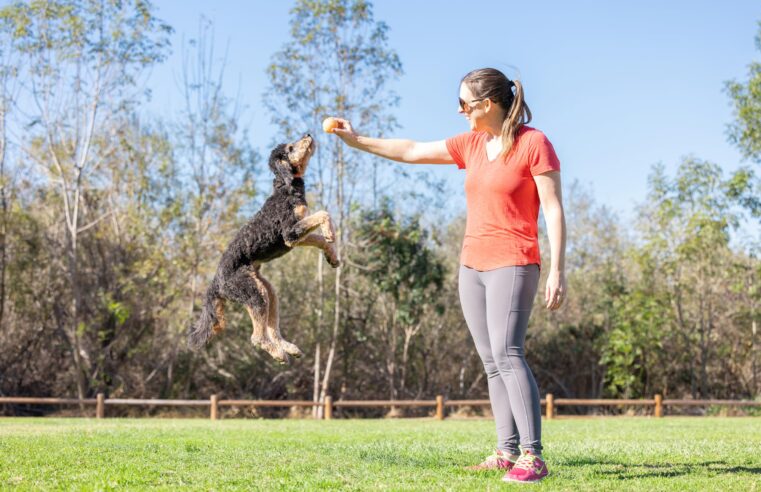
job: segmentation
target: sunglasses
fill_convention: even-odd
[[[472,106],[470,105],[484,100],[483,98],[481,99],[476,99],[469,102],[464,101],[462,98],[458,98],[459,102],[459,107],[464,111],[469,113],[470,112],[476,107]]]

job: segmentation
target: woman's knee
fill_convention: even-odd
[[[508,373],[519,367],[521,368],[526,365],[525,354],[523,347],[515,346],[509,346],[507,347],[501,347],[492,351],[492,359],[500,372],[503,373]]]
[[[491,354],[481,354],[479,353],[487,378],[497,377],[500,373],[500,370],[496,361]]]

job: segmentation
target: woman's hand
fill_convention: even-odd
[[[355,132],[351,124],[348,120],[340,118],[334,118],[339,122],[339,126],[332,131],[340,137],[346,144],[353,147],[357,147],[358,139],[359,135]]]
[[[547,279],[545,294],[546,307],[552,311],[556,310],[563,304],[567,291],[566,282],[564,272],[555,269],[551,269]]]

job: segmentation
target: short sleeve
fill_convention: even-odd
[[[554,148],[543,132],[538,131],[532,136],[529,154],[530,164],[530,171],[533,176],[552,171],[560,171],[560,163]]]
[[[457,165],[459,169],[464,169],[466,166],[465,158],[469,140],[472,132],[465,132],[445,140],[447,149],[450,155]]]

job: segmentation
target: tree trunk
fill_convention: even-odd
[[[674,296],[674,306],[676,310],[678,325],[679,323],[680,333],[685,343],[685,351],[688,357],[688,361],[690,378],[690,386],[692,398],[697,400],[697,388],[695,372],[694,356],[692,353],[692,343],[690,339],[690,333],[688,333],[686,323],[684,319],[681,301],[681,289],[677,286]],[[693,327],[690,331],[694,331]]]
[[[5,94],[1,94],[3,98],[0,102],[0,212],[3,216],[0,220],[0,330],[2,330],[4,317],[5,293],[6,263],[6,250],[8,215],[7,186],[5,174],[6,136],[5,121],[6,123],[6,103]],[[0,90],[6,91],[4,85]]]
[[[313,383],[313,400],[315,403],[324,401],[320,397],[321,353],[321,336],[323,332],[324,324],[325,298],[324,275],[324,256],[321,251],[317,251],[317,265],[318,297],[317,320],[316,327],[313,333],[313,338],[316,342]],[[324,184],[322,180],[322,160],[321,153],[318,157],[318,174],[319,180],[318,185],[319,207],[325,207]],[[323,418],[324,406],[315,406],[313,409],[313,417],[318,420]]]
[[[390,336],[387,345],[387,355],[386,362],[389,398],[392,402],[397,399],[397,390],[395,382],[396,366],[395,354],[398,328],[394,309],[392,313]],[[400,415],[399,408],[395,406],[392,406],[388,414],[389,417],[396,417]]]
[[[320,344],[318,340],[315,347],[314,370],[313,402],[317,403],[320,402],[320,387],[319,383],[320,373],[320,360],[321,356],[320,351]],[[323,408],[320,406],[313,406],[313,417],[320,420],[323,416]]]
[[[406,388],[407,369],[409,354],[409,348],[412,337],[413,337],[419,332],[421,324],[419,323],[412,328],[409,327],[405,328],[405,336],[403,348],[400,381],[400,393],[404,395]]]
[[[751,397],[755,400],[758,394],[757,367],[756,341],[757,331],[757,324],[754,318],[751,327],[751,346],[752,368],[752,392]]]
[[[340,324],[341,310],[341,283],[343,266],[336,268],[335,287],[334,293],[335,297],[335,306],[334,319],[329,351],[322,383],[320,401],[323,401],[328,391]],[[337,151],[337,175],[336,179],[337,186],[336,201],[338,208],[338,222],[335,241],[335,246],[341,260],[345,261],[343,249],[344,219],[343,194],[343,183],[345,163],[344,163],[342,143],[336,139]]]
[[[79,331],[81,307],[81,288],[79,280],[79,276],[77,254],[77,217],[73,214],[73,221],[74,227],[69,230],[69,242],[70,246],[69,251],[69,275],[71,291],[73,295],[71,309],[71,325],[69,329],[71,333],[74,368],[76,372],[75,381],[77,388],[77,395],[80,400],[85,398],[87,393],[87,389],[84,364],[82,358],[82,345]],[[80,410],[84,411],[84,406],[80,403]]]

